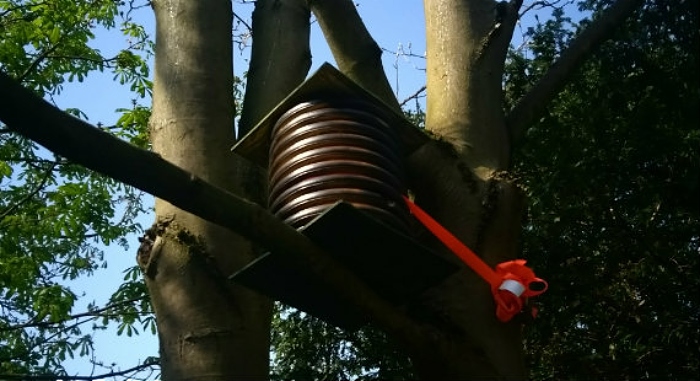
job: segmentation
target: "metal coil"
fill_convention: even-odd
[[[302,102],[282,115],[273,128],[269,168],[269,206],[271,211],[287,223],[297,228],[303,227],[336,202],[342,200],[367,213],[388,225],[400,230],[408,229],[408,214],[402,196],[405,192],[399,149],[394,131],[384,122],[383,111],[370,103],[356,100],[342,100],[320,101]]]

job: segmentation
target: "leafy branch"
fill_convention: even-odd
[[[540,10],[545,8],[560,9],[564,9],[566,6],[574,4],[574,0],[555,0],[551,1],[541,0],[539,1],[534,1],[523,8],[520,12],[518,17],[521,18],[527,13],[533,10]],[[519,2],[522,3],[522,1]]]
[[[46,170],[39,183],[35,188],[21,199],[12,205],[6,208],[0,215],[0,221],[2,221],[5,217],[9,215],[14,211],[20,206],[29,201],[33,198],[41,191],[45,188],[49,180],[52,176],[53,171],[57,164],[57,162],[53,162],[50,167]]]
[[[617,0],[585,29],[579,36],[575,38],[566,50],[562,52],[560,57],[540,80],[508,113],[506,117],[506,123],[510,133],[511,139],[515,145],[521,140],[530,125],[543,114],[548,104],[559,92],[567,82],[570,74],[579,67],[582,63],[592,52],[597,47],[611,36],[613,30],[617,27],[636,9],[643,4],[643,0]]]
[[[62,325],[69,321],[81,319],[86,317],[95,318],[103,317],[105,312],[117,308],[143,300],[144,296],[109,304],[101,308],[87,311],[68,316],[61,320],[52,322],[46,321],[37,321],[33,319],[27,322],[7,327],[0,327],[0,332],[31,328],[48,328]],[[92,318],[81,322],[79,324],[92,320]]]
[[[37,2],[23,4],[18,4],[14,6],[6,8],[3,12],[0,13],[0,18],[5,17],[9,14],[12,13],[22,10],[29,9],[29,8],[43,5],[47,3],[46,1],[41,1]]]
[[[50,375],[20,375],[0,374],[0,379],[10,381],[16,380],[20,381],[47,381],[62,380],[67,381],[71,380],[78,381],[92,381],[123,376],[126,376],[138,373],[147,369],[151,369],[154,370],[159,364],[157,358],[148,357],[143,363],[127,369],[116,371],[107,372],[102,374],[87,376]]]
[[[38,68],[41,63],[61,45],[60,40],[58,42],[51,46],[47,49],[41,52],[23,72],[18,78],[19,82],[24,82],[32,73],[34,71]]]

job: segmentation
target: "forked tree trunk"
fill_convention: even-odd
[[[271,301],[244,288],[227,283],[226,277],[254,258],[253,247],[248,241],[230,231],[181,210],[158,198],[155,209],[157,220],[149,235],[152,242],[150,250],[140,250],[139,262],[143,269],[157,319],[163,380],[193,380],[269,379],[269,331],[271,315]],[[240,184],[247,171],[230,153],[230,147],[234,143],[232,41],[232,3],[228,0],[154,0],[152,4],[156,17],[156,50],[152,116],[149,124],[153,150],[169,161],[226,190],[241,193]]]
[[[438,142],[415,153],[410,161],[413,188],[418,203],[492,266],[518,256],[518,239],[523,208],[523,194],[505,173],[510,160],[510,150],[503,109],[502,78],[505,58],[517,10],[507,3],[488,0],[461,1],[457,0],[425,0],[427,54],[427,92],[426,129],[434,134]],[[494,303],[487,283],[467,267],[429,294],[425,301],[440,316],[445,316],[446,324],[456,328],[453,339],[456,343],[444,363],[428,350],[419,350],[413,356],[422,376],[427,379],[438,372],[444,372],[445,377],[467,379],[486,377],[525,378],[525,371],[519,322],[502,323],[496,319]]]
[[[149,233],[149,242],[140,251],[139,262],[143,268],[157,319],[163,380],[205,379],[210,380],[269,379],[269,338],[272,309],[270,300],[242,287],[234,285],[225,278],[254,259],[254,249],[248,241],[226,229],[183,211],[163,200],[156,200],[156,223]],[[231,153],[230,148],[234,142],[234,116],[232,52],[232,8],[229,0],[155,0],[153,6],[156,16],[156,60],[152,115],[150,125],[153,150],[169,161],[215,185],[259,202],[264,199],[264,189],[259,172],[249,164]],[[245,133],[280,100],[303,80],[310,66],[309,39],[309,10],[304,0],[261,1],[256,4],[253,25],[255,43],[243,112],[241,133]],[[273,71],[264,68],[280,68]]]

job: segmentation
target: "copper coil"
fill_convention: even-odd
[[[384,122],[381,109],[369,103],[355,100],[306,101],[294,107],[281,116],[273,128],[269,168],[269,209],[290,225],[300,228],[307,224],[337,201],[342,200],[399,230],[405,230],[408,225],[408,213],[402,199],[404,193],[403,176],[398,144],[394,131]]]

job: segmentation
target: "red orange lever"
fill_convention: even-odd
[[[467,265],[486,281],[490,284],[492,293],[496,304],[496,314],[498,319],[503,322],[507,322],[522,310],[528,297],[533,297],[541,294],[547,290],[548,286],[547,282],[535,275],[534,271],[525,265],[526,261],[522,259],[509,261],[498,264],[494,270],[472,251],[452,234],[418,206],[404,196],[405,200],[410,212],[432,233]]]

